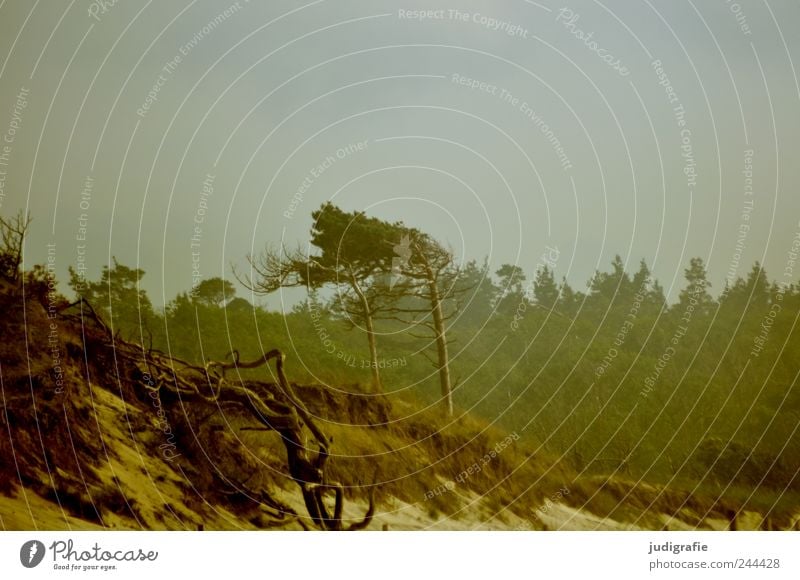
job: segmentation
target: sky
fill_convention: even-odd
[[[259,253],[267,244],[307,245],[312,211],[325,202],[420,228],[452,247],[459,259],[518,264],[531,276],[544,254],[557,255],[555,272],[580,290],[596,269],[606,270],[616,253],[634,271],[643,258],[672,298],[678,294],[690,257],[703,257],[716,292],[760,260],[772,279],[798,281],[787,254],[800,230],[800,114],[800,35],[800,4],[792,0],[658,0],[454,2],[321,0],[310,2],[187,1],[27,2],[11,0],[0,5],[0,211],[5,216],[25,208],[34,218],[25,247],[25,265],[45,262],[50,251],[62,282],[70,265],[95,280],[112,258],[147,271],[142,284],[155,304],[162,305],[203,278],[232,275],[232,267],[247,271],[246,255]]]

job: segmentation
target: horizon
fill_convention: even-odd
[[[24,34],[1,66],[0,104],[13,138],[5,155],[0,212],[28,208],[34,219],[25,250],[28,265],[44,261],[48,244],[56,243],[58,278],[81,259],[91,280],[114,255],[123,263],[147,271],[143,284],[154,303],[163,305],[194,278],[231,277],[231,267],[271,242],[306,243],[311,211],[325,200],[387,220],[400,220],[452,245],[460,257],[480,261],[487,255],[492,272],[505,263],[520,265],[528,275],[546,246],[560,249],[556,271],[576,289],[619,254],[629,269],[645,259],[673,302],[690,256],[702,257],[715,290],[758,260],[768,272],[781,272],[800,229],[800,169],[790,158],[800,145],[800,121],[795,114],[800,88],[790,56],[800,48],[798,38],[769,33],[777,19],[799,18],[800,6],[776,1],[774,11],[743,10],[734,15],[726,4],[701,7],[610,4],[608,9],[586,0],[562,8],[526,3],[487,7],[474,0],[456,9],[412,1],[400,9],[386,1],[369,4],[316,2],[298,9],[286,1],[263,6],[241,1],[223,5],[207,1],[149,10],[117,3],[95,15],[80,10],[67,12],[46,47],[29,50],[34,34]],[[20,28],[29,33],[52,26],[52,15],[16,3],[6,7],[0,27],[8,49]]]

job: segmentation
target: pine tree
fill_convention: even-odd
[[[765,308],[770,302],[770,285],[765,271],[760,263],[756,261],[748,274],[746,282],[746,290],[748,297],[748,305],[759,308]]]
[[[125,338],[143,341],[150,333],[155,314],[152,304],[140,283],[145,273],[143,269],[133,269],[121,264],[113,257],[113,268],[103,267],[101,278],[98,282],[88,282],[71,267],[69,269],[70,278],[69,285],[76,295],[83,298],[114,327],[115,332],[120,331]]]
[[[679,301],[676,308],[685,312],[688,307],[693,307],[693,313],[706,314],[710,313],[714,304],[714,300],[708,291],[711,285],[707,278],[707,272],[702,259],[697,257],[690,260],[690,266],[684,271],[687,284],[681,291],[679,295]]]
[[[568,316],[572,317],[579,309],[584,296],[582,293],[574,291],[568,283],[566,277],[562,277],[562,280],[558,290],[559,294],[558,308]]]
[[[509,264],[503,264],[495,273],[498,278],[496,301],[498,303],[507,298],[512,302],[518,302],[523,296],[526,277],[521,267]]]
[[[553,272],[546,264],[537,271],[534,284],[534,297],[537,304],[542,307],[548,309],[552,309],[557,303],[559,299],[559,289],[555,282]]]

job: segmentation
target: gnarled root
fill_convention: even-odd
[[[79,318],[82,324],[86,319],[92,320],[113,342],[117,355],[135,365],[146,380],[140,381],[145,389],[157,392],[163,388],[178,396],[181,406],[192,402],[219,407],[235,406],[250,413],[263,427],[250,429],[261,429],[275,431],[281,436],[286,451],[289,474],[301,489],[308,514],[317,527],[324,530],[358,530],[366,528],[370,523],[374,514],[374,484],[370,486],[369,507],[363,519],[344,528],[342,521],[344,494],[342,484],[327,481],[326,468],[332,442],[317,424],[312,415],[295,393],[284,372],[285,355],[279,350],[273,349],[252,362],[240,362],[238,350],[229,353],[230,362],[209,361],[203,368],[151,348],[147,349],[112,335],[108,326],[84,298],[61,309],[80,306]],[[275,359],[278,385],[268,391],[261,387],[258,392],[248,386],[225,381],[225,371],[233,369],[252,369],[268,363]],[[261,503],[277,511],[283,511],[285,507],[274,502],[268,495],[249,492],[253,497],[260,497]],[[305,426],[317,443],[317,452],[311,452],[306,442]],[[334,498],[333,513],[326,508],[324,496],[332,491]],[[60,314],[64,317],[78,319],[76,315]]]
[[[374,497],[374,486],[370,486],[369,499],[369,507],[363,519],[344,527],[342,518],[344,493],[341,484],[333,482],[323,485],[304,486],[303,495],[307,509],[313,520],[321,529],[333,531],[355,531],[365,529],[371,522],[375,512]],[[334,492],[334,508],[332,516],[325,503],[325,494],[330,491]]]

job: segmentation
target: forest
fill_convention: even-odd
[[[156,309],[140,284],[146,272],[114,261],[97,280],[88,280],[71,270],[70,289],[94,305],[117,335],[202,366],[210,360],[253,360],[274,347],[284,352],[297,380],[386,395],[422,407],[432,407],[450,422],[472,414],[567,462],[581,476],[615,476],[729,498],[763,511],[798,503],[797,467],[800,462],[800,395],[796,389],[800,360],[800,338],[796,327],[800,306],[800,291],[790,266],[774,280],[759,264],[721,288],[712,288],[702,259],[693,257],[685,267],[683,286],[672,304],[643,259],[632,269],[617,255],[606,271],[597,271],[582,289],[575,289],[555,270],[559,251],[554,247],[520,265],[505,264],[492,273],[486,262],[458,260],[444,242],[400,222],[391,223],[326,204],[315,211],[307,248],[267,246],[234,271],[232,279],[208,278]],[[256,305],[258,298],[292,287],[305,288],[308,296],[285,313]],[[242,377],[257,377],[263,370],[237,369]]]

